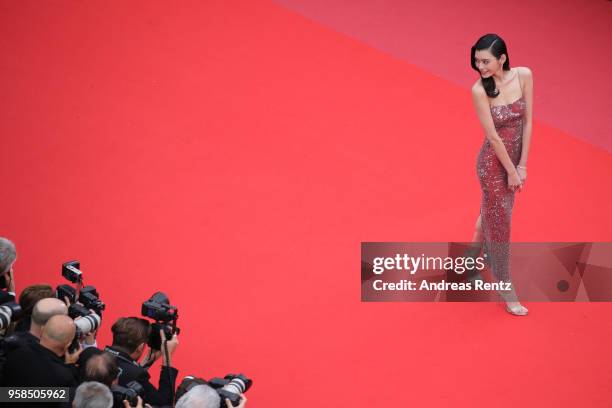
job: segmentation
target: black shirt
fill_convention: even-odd
[[[33,343],[38,343],[39,339],[35,336],[28,332],[17,332],[0,340],[0,384],[4,384],[4,369],[9,354],[20,348]]]
[[[8,354],[4,370],[4,380],[3,385],[8,386],[73,387],[78,386],[78,375],[75,365],[65,363],[63,358],[59,356],[36,341],[30,341]]]
[[[65,364],[64,359],[42,345],[38,342],[31,339],[17,348],[10,352],[7,356],[3,374],[3,386],[14,387],[69,387],[69,397],[73,398],[75,389],[79,384],[78,374],[75,366],[71,364]],[[45,406],[70,406],[70,402],[54,404],[50,403],[42,404]],[[23,406],[23,403],[16,403],[16,406]],[[40,404],[30,404],[33,406],[40,406]]]
[[[178,370],[175,368],[162,365],[159,381],[159,386],[157,390],[150,381],[150,375],[147,369],[141,366],[126,353],[109,346],[104,350],[115,356],[118,365],[122,371],[118,378],[118,384],[125,387],[132,381],[136,381],[142,385],[144,390],[143,402],[156,406],[172,406],[172,402]]]

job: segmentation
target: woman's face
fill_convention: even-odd
[[[475,64],[480,72],[482,77],[486,78],[494,74],[498,71],[502,69],[503,65],[503,57],[499,60],[494,56],[487,50],[477,50],[475,53]]]

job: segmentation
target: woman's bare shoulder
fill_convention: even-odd
[[[480,79],[478,79],[472,86],[471,90],[473,96],[485,96],[486,92],[484,88]]]
[[[521,75],[521,77],[525,77],[532,78],[533,74],[530,68],[524,66],[522,67],[516,67],[516,68]]]

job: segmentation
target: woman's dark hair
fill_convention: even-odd
[[[504,54],[506,55],[506,59],[502,67],[503,70],[508,71],[510,70],[510,59],[507,50],[506,44],[502,38],[496,34],[486,34],[478,39],[474,46],[471,47],[471,67],[480,74],[480,71],[475,63],[475,51],[488,50],[495,58],[499,59]],[[493,98],[497,97],[500,91],[496,88],[494,80],[492,76],[486,78],[481,78],[482,83],[487,95]]]

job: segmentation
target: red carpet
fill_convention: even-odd
[[[472,44],[483,34],[492,32],[501,36],[507,42],[511,66],[527,65],[534,73],[534,112],[539,121],[553,126],[581,140],[612,152],[612,142],[607,99],[610,87],[593,79],[606,77],[612,69],[612,53],[601,53],[601,42],[593,40],[610,37],[612,12],[610,1],[565,0],[561,2],[549,0],[515,0],[506,7],[494,6],[486,0],[436,1],[392,0],[273,0],[278,3],[325,26],[408,62],[463,88],[469,89],[477,78],[469,63],[469,51]]]
[[[88,284],[96,285],[108,306],[98,343],[108,344],[111,324],[118,316],[139,315],[140,303],[157,290],[164,290],[179,308],[182,333],[176,360],[181,376],[193,373],[206,377],[241,371],[254,379],[247,407],[366,407],[376,405],[444,407],[608,407],[611,304],[531,303],[528,318],[510,317],[499,304],[361,303],[359,253],[361,241],[437,241],[470,240],[480,198],[474,163],[483,136],[466,89],[267,1],[150,2],[5,2],[0,3],[3,99],[0,120],[4,198],[0,205],[0,234],[15,241],[20,255],[15,267],[18,290],[35,282],[61,283],[61,262],[79,258]],[[611,191],[608,176],[612,171],[611,154],[539,121],[536,112],[527,186],[517,197],[513,223],[514,241],[608,241],[612,239]]]

